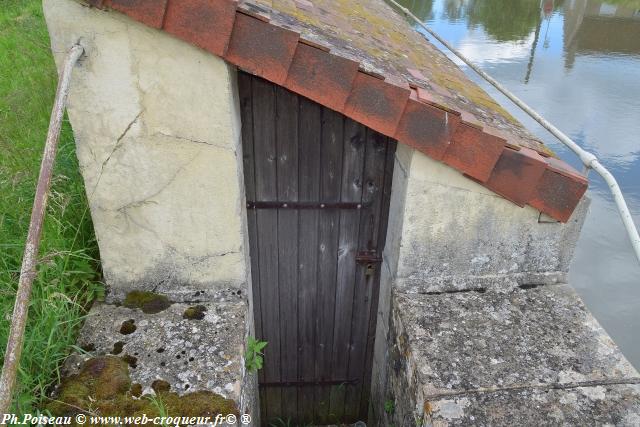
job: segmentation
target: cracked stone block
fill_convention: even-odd
[[[248,275],[248,250],[244,241],[246,226],[245,222],[239,111],[235,71],[221,59],[161,31],[149,28],[117,12],[88,8],[73,0],[45,0],[43,7],[51,38],[52,50],[60,68],[67,49],[79,40],[87,53],[75,68],[69,97],[68,114],[72,124],[80,168],[87,191],[106,283],[109,289],[108,302],[120,302],[131,289],[160,292],[176,301],[190,301],[196,292],[208,297],[219,289],[244,286]]]
[[[166,310],[153,314],[146,314],[142,310],[102,303],[94,304],[81,331],[78,343],[80,347],[91,350],[87,355],[71,357],[65,365],[66,371],[71,373],[80,366],[80,362],[91,357],[112,354],[121,357],[128,362],[132,383],[140,383],[144,393],[150,392],[153,382],[160,380],[168,382],[172,391],[182,394],[202,390],[209,390],[240,403],[246,374],[243,361],[247,308],[245,297],[234,290],[218,291],[213,302],[187,303],[173,303]],[[203,316],[188,315],[195,310]]]
[[[523,398],[525,391],[547,389],[591,387],[640,382],[638,372],[625,358],[612,340],[588,311],[570,285],[550,285],[502,292],[485,291],[449,292],[430,294],[394,294],[391,327],[390,371],[387,397],[396,401],[396,423],[407,417],[418,420],[434,402],[452,400],[468,394],[477,397],[478,393],[495,393],[512,390],[512,399]],[[618,392],[605,393],[606,406],[620,405],[638,415],[638,389],[633,387],[625,391],[625,396],[631,395],[634,403],[615,401],[626,398]],[[480,424],[493,424],[487,419],[481,418]],[[570,420],[573,415],[565,413],[564,418]],[[587,405],[584,414],[575,417],[588,416]],[[565,406],[558,411],[570,411]]]

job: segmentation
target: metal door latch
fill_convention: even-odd
[[[382,263],[382,257],[378,254],[376,250],[370,250],[366,251],[361,251],[356,254],[356,263],[365,265],[365,276],[373,276],[376,269],[376,265]]]

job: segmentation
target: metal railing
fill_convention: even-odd
[[[584,165],[586,170],[593,169],[602,177],[609,187],[614,199],[638,261],[640,264],[640,237],[626,202],[619,186],[613,175],[600,163],[595,155],[584,150],[568,136],[543,117],[532,108],[472,62],[439,35],[428,27],[405,7],[393,0],[387,0],[415,22],[443,45],[479,75],[514,103],[577,155]]]
[[[85,50],[79,45],[74,45],[67,53],[57,89],[44,149],[31,216],[28,234],[23,256],[17,293],[12,316],[9,336],[6,349],[0,382],[0,415],[9,413],[20,359],[22,351],[29,304],[33,281],[36,275],[36,266],[42,228],[52,176],[55,157],[68,94],[71,75],[74,66]]]

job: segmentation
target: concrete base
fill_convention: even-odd
[[[257,376],[246,371],[243,358],[247,331],[247,305],[245,296],[236,290],[217,291],[215,302],[186,304],[174,303],[164,310],[154,314],[148,314],[139,309],[133,309],[109,304],[97,303],[93,306],[81,331],[77,345],[89,350],[86,355],[72,355],[65,364],[65,375],[73,374],[85,360],[93,357],[112,354],[121,357],[129,363],[129,371],[132,383],[142,385],[142,394],[153,394],[152,383],[157,380],[167,381],[172,390],[181,395],[202,390],[211,391],[236,402],[240,414],[250,414],[254,420],[259,420],[259,411],[257,397]],[[197,310],[188,310],[196,306]]]
[[[378,409],[379,425],[392,422],[397,426],[414,425],[423,421],[427,425],[532,425],[566,423],[576,425],[609,423],[630,425],[640,416],[640,376],[624,357],[610,338],[586,309],[575,292],[567,285],[550,285],[500,292],[467,292],[409,295],[394,294],[392,298],[392,316],[389,337],[389,375],[384,396],[385,401],[394,402],[395,410],[392,415]]]

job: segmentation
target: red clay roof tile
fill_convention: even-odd
[[[474,127],[466,123],[462,122],[457,128],[442,160],[446,164],[483,183],[488,180],[505,146],[505,141],[497,137],[485,133],[481,130]]]
[[[292,61],[298,42],[299,34],[289,30],[272,25],[242,13],[238,12],[225,59],[246,71],[266,79],[282,86],[286,80],[289,67]]]
[[[336,56],[315,47],[299,42],[284,86],[289,89],[336,111],[342,112],[352,88],[353,82],[358,72],[358,62]]]
[[[486,187],[508,199],[520,206],[524,206],[533,197],[535,189],[543,174],[547,165],[543,157],[533,150],[524,147],[518,151],[505,147],[489,179],[486,183]]]
[[[103,5],[110,7],[123,13],[138,21],[155,28],[162,28],[163,20],[167,3],[167,0],[104,0]]]
[[[234,22],[237,4],[232,0],[220,0],[212,2],[208,0],[169,0],[164,25],[165,31],[218,56],[223,56],[226,52]]]
[[[534,192],[533,196],[529,203],[531,206],[561,222],[567,222],[586,191],[588,185],[586,179],[577,179],[558,173],[548,167],[544,173]]]
[[[404,88],[359,71],[355,78],[352,90],[344,110],[345,115],[379,132],[389,136],[395,135],[396,129],[409,97],[410,91],[408,87]]]
[[[442,159],[454,133],[460,122],[459,116],[413,99],[409,99],[404,112],[396,131],[395,138],[429,156],[436,160]]]

